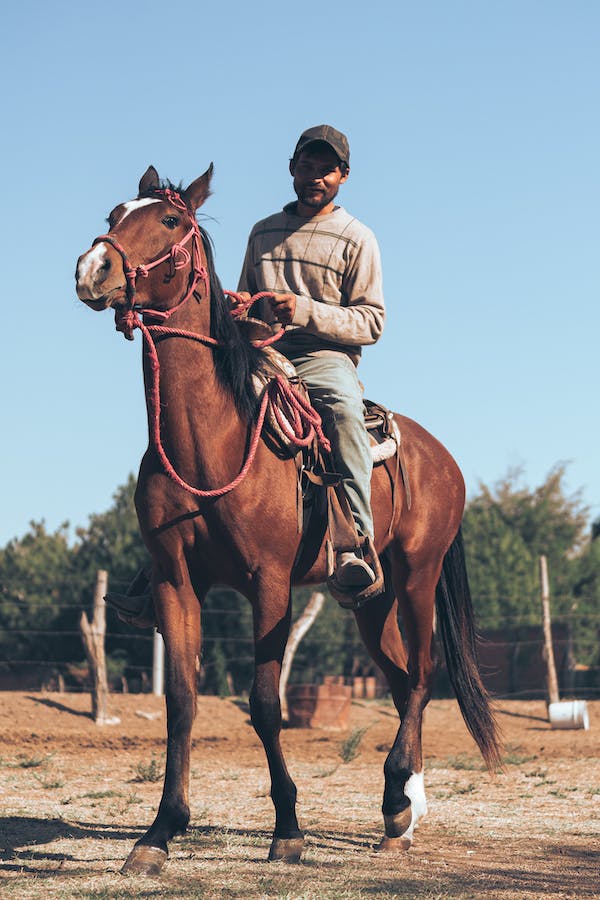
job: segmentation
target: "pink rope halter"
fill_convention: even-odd
[[[253,429],[246,459],[236,478],[222,487],[204,491],[187,483],[176,472],[165,452],[160,433],[160,363],[153,335],[167,335],[183,337],[212,346],[221,346],[217,340],[209,336],[158,324],[147,324],[139,316],[164,322],[193,295],[199,282],[203,282],[207,297],[210,293],[210,279],[201,257],[202,236],[195,217],[177,192],[166,189],[154,192],[156,196],[164,198],[189,217],[191,227],[181,241],[173,245],[167,253],[152,262],[134,267],[130,262],[127,252],[110,234],[102,235],[95,239],[93,246],[101,242],[109,243],[121,256],[126,280],[127,308],[115,310],[116,331],[121,331],[128,340],[133,340],[134,329],[141,330],[150,366],[149,405],[150,428],[153,445],[167,475],[182,488],[193,495],[203,499],[219,497],[235,489],[247,475],[254,460],[269,405],[279,426],[290,442],[299,447],[307,447],[315,438],[329,452],[330,445],[322,430],[321,418],[299,392],[284,378],[276,376],[268,383],[262,395],[257,419]],[[147,278],[149,271],[166,262],[170,263],[170,279],[180,269],[190,265],[191,269],[187,292],[176,305],[166,310],[150,308],[138,309],[134,303],[138,278]],[[235,292],[224,291],[234,302],[231,315],[236,318],[242,316],[258,299],[274,295],[270,292],[261,292],[246,300]],[[284,336],[285,327],[266,340],[252,342],[258,349],[268,346]],[[191,253],[184,245],[191,241]]]
[[[115,321],[117,330],[123,332],[127,340],[133,340],[133,329],[139,326],[139,316],[134,304],[138,278],[147,278],[151,270],[166,262],[171,263],[168,278],[173,278],[178,270],[191,264],[191,272],[187,291],[177,304],[168,310],[146,309],[143,314],[165,321],[192,296],[199,282],[202,280],[207,296],[209,292],[209,275],[201,260],[201,233],[196,220],[179,194],[169,189],[155,191],[156,198],[163,198],[189,217],[191,227],[182,240],[175,244],[163,255],[154,261],[136,266],[131,265],[127,252],[117,240],[109,234],[102,235],[95,239],[92,246],[102,242],[108,243],[121,255],[126,282],[126,296],[129,306],[124,310],[115,310]],[[191,241],[191,252],[184,246]]]

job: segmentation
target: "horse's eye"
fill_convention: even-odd
[[[175,216],[170,215],[164,217],[161,221],[163,225],[170,229],[176,228],[179,223],[179,219]]]

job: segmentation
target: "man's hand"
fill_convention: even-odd
[[[269,303],[274,316],[277,321],[284,325],[289,325],[292,321],[295,313],[296,305],[296,298],[294,294],[290,293],[279,293],[269,299]]]

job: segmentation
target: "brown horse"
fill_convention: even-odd
[[[163,795],[155,821],[133,849],[122,871],[151,874],[163,867],[170,839],[187,827],[191,732],[196,706],[196,662],[201,646],[201,606],[211,584],[226,584],[245,595],[254,609],[255,677],[250,696],[251,720],[264,746],[270,772],[275,824],[269,859],[299,860],[304,842],[295,813],[296,787],[288,772],[280,744],[281,717],[277,686],[291,618],[291,589],[298,546],[296,470],[294,460],[280,458],[257,435],[258,402],[251,376],[262,367],[264,353],[241,336],[214,270],[209,240],[196,223],[196,212],[208,195],[213,166],[185,190],[162,186],[152,166],[141,179],[137,199],[118,205],[109,216],[109,231],[78,259],[77,296],[94,310],[115,309],[118,328],[131,338],[134,327],[141,328],[145,341],[144,368],[150,439],[139,473],[136,504],[141,530],[153,561],[152,588],[156,613],[166,648],[167,759]],[[500,753],[493,715],[477,669],[473,620],[460,532],[464,503],[464,483],[457,465],[442,445],[415,422],[397,415],[413,497],[408,505],[400,478],[396,505],[392,505],[389,468],[374,466],[372,494],[377,549],[385,572],[385,592],[354,613],[365,646],[387,678],[401,724],[385,765],[383,850],[409,848],[417,820],[426,812],[421,741],[422,714],[432,691],[434,606],[449,671],[464,718],[490,769],[500,764]],[[301,583],[323,583],[326,575],[326,554],[322,547]],[[408,644],[406,650],[397,625],[401,614]]]

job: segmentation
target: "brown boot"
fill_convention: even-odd
[[[342,551],[337,554],[335,573],[335,578],[341,588],[349,588],[354,591],[364,589],[375,583],[376,576],[373,570],[368,564],[357,552],[351,551]]]

